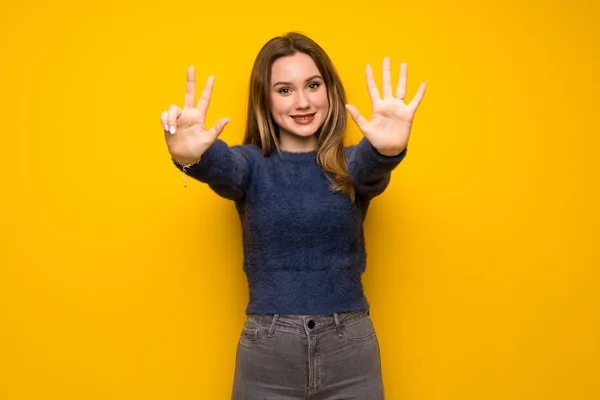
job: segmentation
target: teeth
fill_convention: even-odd
[[[296,117],[292,117],[293,119],[304,120],[309,119],[313,117],[313,115],[308,115],[310,116]]]

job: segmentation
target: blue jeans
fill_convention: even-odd
[[[343,399],[380,400],[384,397],[379,344],[368,310],[327,315],[304,315],[254,314],[248,315],[241,333],[237,348],[232,400],[280,400],[297,399],[326,400]]]

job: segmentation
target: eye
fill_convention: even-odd
[[[278,93],[283,94],[288,94],[290,89],[288,88],[282,88],[278,90]]]
[[[309,87],[312,89],[317,89],[320,85],[321,87],[321,83],[319,82],[313,82],[309,84]]]

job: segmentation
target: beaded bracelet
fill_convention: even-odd
[[[187,187],[186,172],[186,168],[188,168],[200,162],[202,158],[201,156],[197,161],[196,161],[192,163],[184,164],[179,163],[173,156],[172,159],[177,165],[178,165],[182,167],[182,171],[183,173],[182,175],[184,186],[185,189]]]

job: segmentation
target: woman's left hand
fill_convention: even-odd
[[[402,152],[407,146],[415,113],[425,93],[426,83],[421,84],[416,95],[407,106],[404,101],[406,89],[407,63],[402,63],[400,69],[400,76],[395,98],[392,94],[392,85],[390,73],[390,59],[386,57],[383,61],[383,100],[380,96],[370,64],[366,68],[366,75],[367,85],[372,105],[372,115],[369,121],[364,118],[356,107],[349,104],[345,105],[356,124],[369,142],[383,155],[393,156]]]

